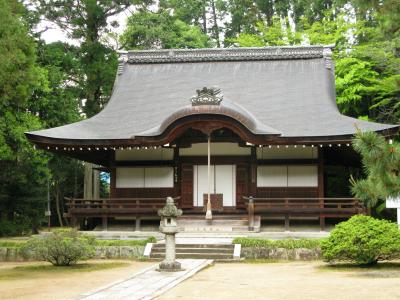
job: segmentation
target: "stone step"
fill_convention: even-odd
[[[177,248],[176,251],[177,255],[179,253],[201,253],[220,254],[231,254],[233,253],[232,249],[222,248]],[[152,254],[159,253],[165,253],[165,248],[153,248],[152,250]]]
[[[191,248],[198,248],[196,249],[202,248],[206,248],[210,249],[214,248],[221,249],[229,249],[233,250],[234,249],[234,245],[232,244],[176,244],[176,249]],[[152,249],[163,248],[165,248],[165,243],[161,243],[157,244],[153,244]]]
[[[229,260],[233,259],[233,254],[229,254],[203,253],[177,253],[176,256],[177,259],[214,259]],[[165,255],[162,253],[152,253],[149,258],[160,259],[164,259]]]

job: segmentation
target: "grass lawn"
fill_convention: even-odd
[[[5,300],[29,299],[31,300],[76,299],[82,294],[119,280],[129,277],[155,263],[153,262],[141,262],[129,260],[90,260],[70,267],[55,267],[47,263],[37,262],[9,262],[1,263],[0,268],[0,299]]]
[[[31,279],[37,278],[41,276],[47,276],[51,274],[55,275],[69,273],[90,272],[104,270],[121,267],[127,266],[130,264],[126,262],[120,262],[116,261],[110,262],[100,262],[93,263],[89,261],[88,262],[80,263],[70,266],[54,266],[48,263],[38,263],[26,265],[16,266],[12,268],[6,268],[4,269],[0,268],[0,281],[8,280]]]

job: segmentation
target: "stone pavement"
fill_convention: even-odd
[[[179,259],[184,270],[179,272],[157,272],[158,263],[151,267],[146,269],[143,271],[136,274],[130,278],[115,282],[94,291],[92,291],[82,295],[79,299],[91,300],[110,299],[114,300],[123,299],[152,299],[160,295],[185,280],[212,263],[212,260],[200,259]]]

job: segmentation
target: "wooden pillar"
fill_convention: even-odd
[[[100,171],[96,169],[93,169],[93,195],[92,199],[99,199],[100,197]],[[95,167],[97,167],[96,165]]]
[[[323,148],[318,148],[318,197],[320,198],[324,198],[324,155]]]
[[[318,195],[320,207],[321,211],[319,216],[321,232],[325,230],[325,217],[322,212],[324,208],[324,159],[324,155],[323,148],[319,147],[321,148],[318,148]]]
[[[86,162],[84,165],[84,199],[93,199],[93,164]]]
[[[181,165],[179,157],[179,149],[180,148],[176,147],[173,150],[173,158],[174,178],[174,197],[181,196]],[[175,202],[176,207],[181,207],[181,203],[182,199],[178,199],[176,204]]]
[[[290,221],[289,214],[285,214],[285,231],[289,231],[290,229]]]
[[[102,229],[103,231],[107,231],[108,229],[108,218],[105,216],[103,216],[102,219]]]
[[[320,214],[320,227],[321,231],[324,231],[325,229],[325,216],[322,214]]]
[[[257,164],[256,147],[252,146],[254,147],[251,147],[251,151],[250,168],[250,195],[257,197]]]
[[[136,217],[135,222],[135,231],[140,231],[141,227],[141,221],[140,217]]]
[[[210,196],[211,190],[211,145],[211,134],[208,135],[207,150],[207,172],[208,180],[207,199],[207,206],[206,217],[205,215],[206,220],[212,220],[211,200]]]
[[[254,201],[252,196],[249,197],[248,208],[248,219],[249,225],[248,227],[249,231],[253,231],[254,229]]]

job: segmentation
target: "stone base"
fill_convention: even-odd
[[[157,271],[164,272],[172,272],[183,271],[183,269],[181,267],[181,263],[176,261],[172,262],[166,262],[164,261],[159,264],[159,269],[158,267]]]

